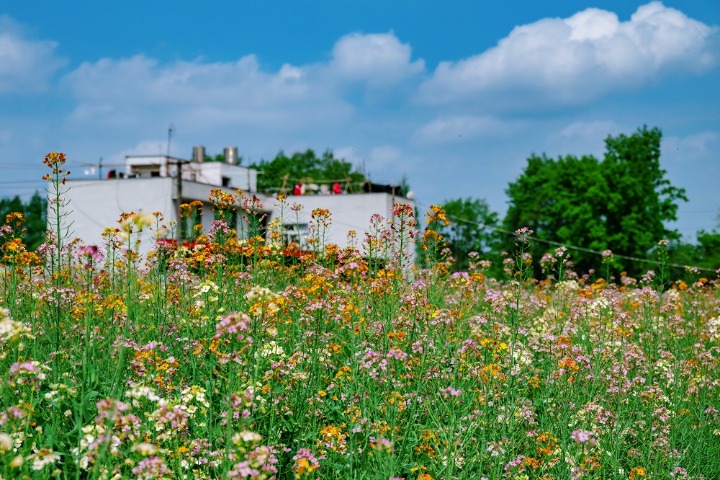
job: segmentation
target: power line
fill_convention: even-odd
[[[574,250],[597,255],[602,257],[603,252],[601,251],[564,243],[532,237],[533,242],[543,243],[557,247],[563,247],[569,250]],[[492,230],[503,234],[516,236],[515,232],[496,227],[490,225],[482,224],[451,216],[446,213],[447,218],[457,223],[462,223]],[[613,253],[613,257],[630,261],[656,265],[660,265],[659,261]],[[683,269],[693,269],[707,272],[716,273],[715,269],[703,267],[684,265],[669,262],[666,266]]]

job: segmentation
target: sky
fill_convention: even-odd
[[[245,164],[311,148],[319,153],[329,150],[366,172],[376,183],[396,183],[406,177],[420,209],[455,198],[480,198],[502,216],[507,208],[506,187],[522,173],[530,154],[602,156],[607,135],[631,134],[644,125],[663,131],[661,164],[673,185],[685,189],[689,201],[680,203],[679,220],[671,225],[692,242],[698,230],[720,228],[720,3],[716,0],[584,0],[542,1],[416,0],[412,1],[360,0],[169,1],[61,2],[40,0],[31,2],[2,2],[0,14],[0,197],[29,195],[44,188],[42,158],[50,151],[64,151],[73,178],[96,178],[101,160],[106,169],[123,163],[126,154],[166,154],[189,159],[194,145],[204,145],[208,154],[220,154],[225,146],[237,146]]]

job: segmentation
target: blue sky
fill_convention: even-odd
[[[65,151],[73,176],[79,178],[102,157],[105,164],[121,163],[125,155],[165,152],[169,125],[176,127],[170,153],[187,159],[193,145],[204,144],[210,154],[220,153],[225,146],[236,145],[245,160],[271,159],[278,151],[333,150],[336,155],[364,167],[374,182],[393,183],[406,175],[421,209],[457,197],[483,198],[501,215],[507,207],[506,186],[521,173],[530,154],[601,156],[607,134],[631,133],[643,125],[660,127],[664,132],[662,163],[674,185],[685,188],[690,201],[681,205],[676,226],[691,241],[697,230],[717,227],[720,210],[720,4],[715,0],[649,1],[415,1],[411,2],[363,1],[127,1],[119,2],[4,2],[0,15],[0,196],[27,195],[42,187],[42,160],[48,151]]]

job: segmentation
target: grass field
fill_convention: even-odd
[[[408,244],[398,249],[398,240],[412,234],[412,212],[401,212],[393,227],[379,221],[377,234],[343,250],[323,243],[320,235],[309,253],[255,240],[238,242],[221,227],[200,239],[192,250],[163,243],[144,260],[133,253],[134,240],[161,228],[162,219],[132,214],[106,233],[106,244],[98,248],[56,238],[35,253],[27,252],[18,238],[22,219],[10,216],[3,230],[3,275],[0,296],[0,472],[1,478],[156,479],[166,478],[449,479],[563,479],[567,478],[708,479],[720,478],[720,289],[717,281],[703,279],[659,292],[647,278],[609,284],[601,279],[584,280],[556,269],[551,280],[533,281],[522,253],[527,234],[518,235],[519,250],[505,280],[486,279],[481,261],[467,272],[450,273],[441,260],[424,269],[407,266]],[[314,219],[330,229],[332,219],[320,212]],[[558,250],[555,265],[562,265],[564,252]]]

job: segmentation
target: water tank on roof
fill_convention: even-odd
[[[224,155],[225,163],[232,165],[238,165],[238,147],[225,147],[224,150]]]
[[[198,145],[193,147],[192,156],[192,161],[196,163],[201,163],[205,161],[205,147],[201,145]]]

